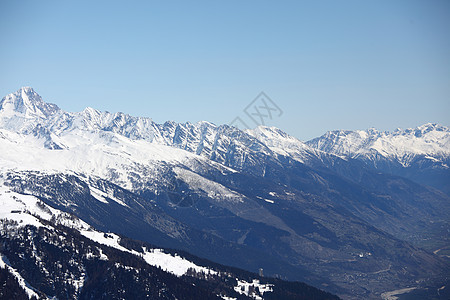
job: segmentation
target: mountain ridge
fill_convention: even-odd
[[[381,132],[375,129],[359,130],[355,131],[343,130],[330,131],[319,137],[306,142],[309,146],[331,153],[344,155],[352,157],[369,154],[373,150],[384,156],[400,159],[405,156],[412,155],[429,155],[446,156],[450,155],[450,128],[434,123],[427,123],[414,128],[400,129],[390,132],[389,131]],[[406,167],[408,161],[404,161]]]
[[[22,113],[25,118],[50,119],[46,125],[52,133],[59,134],[64,130],[76,128],[88,130],[95,130],[112,131],[133,139],[144,139],[149,141],[178,147],[200,155],[205,151],[207,157],[212,155],[205,148],[205,144],[212,147],[217,139],[210,135],[212,129],[217,132],[231,128],[226,125],[218,126],[206,121],[202,121],[195,123],[179,123],[168,121],[162,124],[157,124],[149,117],[135,117],[120,112],[114,113],[104,112],[88,107],[77,113],[69,113],[62,110],[56,105],[47,103],[30,87],[25,87],[4,97],[0,103],[0,110],[4,119],[12,112]],[[296,144],[297,148],[310,152],[316,150],[343,157],[354,157],[371,154],[374,150],[382,156],[395,157],[406,165],[406,155],[413,154],[429,155],[441,157],[450,155],[450,129],[446,126],[430,123],[402,130],[398,128],[391,132],[382,132],[373,128],[365,130],[340,130],[330,131],[319,137],[303,142],[274,127],[259,126],[245,132],[259,140],[268,141],[282,138]],[[194,140],[196,147],[186,144],[186,140],[181,142],[180,137],[187,136],[193,139],[193,135],[201,137]],[[271,138],[263,138],[270,130],[272,134]],[[10,128],[16,130],[18,124],[13,124]],[[395,145],[395,137],[400,145]],[[420,138],[425,140],[418,145]],[[404,140],[414,138],[414,141]],[[394,149],[395,153],[389,152]]]

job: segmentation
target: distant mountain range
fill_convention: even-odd
[[[90,107],[78,113],[65,112],[56,105],[47,103],[31,88],[23,88],[3,98],[0,104],[0,184],[19,199],[23,194],[40,200],[43,206],[76,216],[97,231],[110,232],[164,248],[179,249],[218,263],[257,272],[261,267],[266,275],[308,283],[346,299],[378,298],[388,292],[409,288],[410,295],[443,298],[448,297],[450,188],[450,129],[436,124],[426,124],[415,129],[397,130],[391,133],[371,129],[364,131],[333,131],[305,143],[276,128],[263,126],[244,131],[225,125],[216,126],[210,122],[157,124],[149,118],[135,117],[121,113],[101,112]],[[17,215],[5,204],[2,209],[4,225]],[[13,243],[7,232],[14,227],[5,226],[2,235],[6,244]],[[20,269],[6,253],[4,249],[0,249],[12,268]],[[277,294],[273,291],[253,296],[267,298]],[[82,295],[84,285],[80,284],[74,295]],[[292,292],[300,286],[291,286],[285,290]],[[60,291],[44,292],[48,297]],[[332,297],[319,292],[318,297]]]
[[[320,137],[307,142],[311,147],[333,154],[362,161],[369,167],[387,173],[405,177],[422,184],[432,186],[450,194],[450,133],[448,127],[429,123],[416,128],[403,130],[398,129],[393,132],[380,132],[375,129],[371,129],[364,131],[331,131]]]

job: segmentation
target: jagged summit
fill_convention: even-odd
[[[282,154],[286,151],[301,151],[310,150],[310,147],[305,144],[305,143],[290,135],[278,128],[274,127],[269,127],[261,125],[251,130],[246,130],[247,133],[253,136],[267,145],[273,150],[278,153]]]
[[[397,129],[394,133],[405,135],[406,134],[412,134],[416,136],[416,137],[420,137],[425,134],[429,133],[433,131],[442,132],[449,131],[449,128],[445,126],[439,124],[433,123],[427,123],[420,126],[418,126],[414,128],[408,128],[403,130],[401,129]]]
[[[44,102],[39,94],[38,94],[30,87],[23,87],[16,92],[9,94],[2,99],[0,103],[0,111],[2,115],[15,116],[19,116],[27,118],[46,118],[50,116],[56,112],[60,110],[58,106],[54,104]]]

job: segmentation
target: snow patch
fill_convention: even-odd
[[[177,276],[183,276],[189,269],[193,269],[198,272],[203,272],[207,274],[217,274],[216,271],[203,267],[197,265],[177,255],[174,256],[166,253],[161,249],[149,249],[143,248],[143,254],[134,250],[130,250],[120,245],[120,238],[118,235],[111,233],[104,233],[93,230],[83,230],[81,234],[94,241],[107,246],[142,257],[149,265],[160,267],[162,269]]]
[[[264,298],[260,297],[266,292],[271,292],[273,291],[272,286],[273,288],[273,284],[261,284],[259,280],[255,279],[254,278],[252,282],[251,283],[243,280],[238,280],[240,279],[236,278],[237,282],[238,282],[236,287],[234,287],[234,290],[239,293],[247,296],[257,300],[261,300]],[[259,292],[258,294],[256,290],[258,288]]]
[[[159,267],[165,271],[169,272],[177,276],[181,276],[187,273],[188,269],[193,269],[197,272],[203,272],[207,274],[217,274],[217,272],[207,268],[195,265],[195,264],[177,255],[173,256],[170,254],[164,253],[162,249],[150,249],[148,250],[144,248],[144,253],[142,256],[147,263],[153,266]]]
[[[90,186],[89,185],[90,192],[93,197],[99,201],[103,203],[109,204],[109,203],[102,194],[104,193],[99,190]]]
[[[176,167],[173,169],[176,174],[177,178],[180,179],[189,185],[190,189],[195,190],[201,190],[207,193],[208,197],[221,201],[226,201],[236,203],[243,202],[243,196],[238,193],[233,191],[218,183],[205,178],[191,171],[178,167]]]
[[[384,300],[396,300],[400,298],[395,295],[399,295],[403,294],[408,293],[413,290],[417,289],[417,287],[413,287],[409,288],[406,288],[388,292],[385,292],[381,294],[381,298]]]
[[[30,299],[35,296],[38,300],[40,296],[36,293],[34,288],[30,286],[20,274],[17,270],[10,266],[10,264],[7,258],[0,253],[0,268],[5,269],[6,269],[15,277],[19,284],[25,291],[29,298]]]
[[[112,193],[108,193],[101,191],[101,190],[91,186],[89,186],[90,191],[92,196],[101,202],[106,203],[110,203],[106,200],[109,199],[110,199],[125,207],[129,207],[128,205],[121,200],[115,197],[114,196]]]
[[[258,196],[256,196],[257,198],[265,201],[269,203],[274,204],[275,202],[275,201],[268,199]]]
[[[69,214],[53,208],[40,201],[39,199],[33,196],[20,194],[12,191],[7,186],[0,186],[0,219],[7,219],[16,221],[19,226],[33,225],[31,226],[50,228],[49,226],[43,224],[36,216],[42,219],[49,221],[53,218],[57,221],[55,223],[79,230],[90,228],[90,225],[77,218],[74,218]]]

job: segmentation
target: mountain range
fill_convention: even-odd
[[[91,230],[142,242],[163,249],[178,249],[220,264],[256,272],[261,268],[266,276],[278,278],[280,286],[288,283],[280,280],[301,281],[348,299],[389,297],[406,289],[410,297],[446,298],[449,294],[448,283],[449,271],[450,129],[437,124],[426,124],[413,129],[380,132],[374,129],[363,131],[332,131],[310,141],[302,142],[277,128],[261,126],[245,131],[226,125],[217,126],[209,122],[187,123],[166,122],[158,125],[149,118],[135,117],[126,114],[103,112],[90,108],[77,113],[65,112],[56,105],[45,102],[32,88],[26,87],[3,98],[0,103],[0,182],[7,194],[14,193],[16,198],[33,197],[46,210],[55,210],[81,222]],[[16,237],[27,238],[24,229],[7,221],[30,210],[23,208],[10,209],[5,203],[2,209],[4,245],[13,244]],[[37,232],[43,228],[59,226],[57,221],[45,217],[37,210],[38,215],[29,215],[38,219],[23,227],[30,236],[48,236],[54,233]],[[233,288],[228,287],[215,294],[230,297],[270,297],[271,292],[235,295]],[[21,254],[5,250],[4,246],[0,250],[4,264],[19,270],[19,263],[10,256]],[[79,297],[93,286],[78,284],[72,295]],[[49,297],[62,292],[34,288]],[[78,242],[83,239],[83,230],[77,227],[74,234]],[[149,246],[133,247],[144,256]],[[20,275],[29,282],[33,282],[33,275]],[[248,283],[256,276],[245,275]],[[286,287],[286,291],[296,291],[297,287]]]

